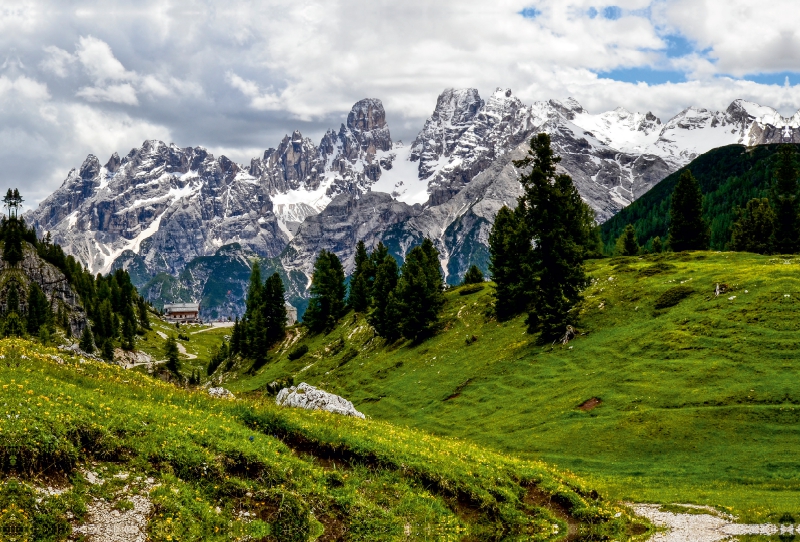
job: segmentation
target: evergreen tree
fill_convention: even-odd
[[[431,241],[427,238],[421,246],[415,247],[409,252],[402,267],[401,276],[393,293],[401,316],[400,327],[403,336],[409,339],[419,340],[430,334],[438,320],[438,315],[444,304],[443,287],[438,254]]]
[[[495,284],[494,302],[494,312],[500,322],[525,311],[530,300],[532,285],[532,253],[531,236],[527,229],[522,212],[523,208],[518,206],[516,211],[504,206],[497,213],[489,238],[489,248],[490,256],[489,271]]]
[[[12,282],[8,287],[6,303],[6,310],[7,314],[14,313],[18,314],[20,310],[19,301],[19,295],[18,288],[16,282]]]
[[[134,350],[135,346],[135,325],[132,319],[126,318],[123,320],[122,331],[122,343],[121,345],[124,350],[130,351]]]
[[[652,239],[652,251],[655,253],[661,253],[663,250],[663,244],[661,239],[660,236],[657,236]]]
[[[23,238],[20,220],[13,217],[8,219],[3,218],[1,226],[4,243],[3,248],[3,259],[11,266],[16,266],[23,258],[23,253],[22,242]]]
[[[80,349],[88,353],[93,353],[95,350],[94,336],[89,326],[85,326],[80,339],[79,346]]]
[[[6,316],[3,328],[3,332],[5,337],[14,336],[23,336],[25,331],[25,323],[17,312],[11,312]]]
[[[524,192],[518,204],[532,239],[531,260],[534,280],[532,291],[532,307],[526,320],[529,332],[541,331],[540,342],[548,342],[563,334],[567,325],[574,322],[575,316],[568,314],[580,299],[580,292],[589,283],[583,264],[595,225],[592,210],[583,202],[569,175],[556,175],[556,165],[561,159],[553,154],[548,134],[540,134],[531,139],[529,153],[526,158],[514,161],[514,165],[525,172],[520,177]]]
[[[345,307],[345,296],[346,290],[344,272],[340,260],[334,253],[322,249],[315,263],[310,291],[311,297],[303,319],[305,324],[314,332],[328,331],[332,329],[343,312]]]
[[[29,289],[28,300],[27,329],[28,333],[34,335],[38,334],[41,327],[49,325],[52,319],[52,313],[49,301],[44,293],[36,282],[32,282]]]
[[[732,250],[752,252],[763,254],[773,253],[773,242],[775,231],[776,215],[767,199],[754,198],[747,202],[746,210],[736,209],[737,219],[732,228],[732,234],[730,246]]]
[[[374,276],[374,271],[372,268],[372,262],[367,252],[363,241],[358,241],[355,257],[355,267],[350,282],[350,288],[348,302],[351,307],[357,312],[365,312],[369,309],[370,303],[370,291],[371,283],[370,279]]]
[[[166,368],[176,376],[180,377],[180,362],[178,345],[174,336],[170,335],[166,340],[164,346],[164,354],[166,361]]]
[[[113,362],[114,358],[114,350],[113,341],[110,339],[105,339],[102,344],[101,349],[101,354],[104,359],[109,362]]]
[[[615,251],[617,255],[624,256],[633,256],[638,255],[640,248],[638,244],[634,227],[630,224],[628,224],[623,231],[622,235],[618,238]]]
[[[138,314],[139,324],[142,328],[146,330],[150,330],[151,328],[149,318],[147,304],[143,297],[137,297],[137,310]]]
[[[773,190],[773,198],[775,210],[774,231],[773,243],[775,251],[781,254],[793,254],[800,251],[800,216],[798,216],[798,194],[797,170],[794,158],[795,154],[794,145],[782,145],[779,149],[778,165]]]
[[[376,277],[378,266],[382,263],[387,255],[389,255],[388,248],[380,241],[375,248],[371,253],[369,258],[371,263],[370,268],[373,274],[372,276],[373,282]]]
[[[373,308],[367,320],[380,336],[392,340],[397,339],[400,335],[399,318],[397,318],[396,303],[392,304],[394,300],[392,293],[397,286],[398,278],[398,268],[396,260],[387,253],[377,267],[372,297],[373,301]]]
[[[685,170],[680,177],[673,192],[670,205],[669,246],[674,251],[697,250],[705,250],[709,249],[710,231],[703,218],[702,209],[703,196],[698,183],[689,170]]]
[[[232,329],[231,340],[230,355],[242,354],[242,325],[237,315],[235,320],[234,325]]]
[[[476,265],[472,265],[465,274],[461,283],[465,285],[472,284],[478,284],[483,283],[484,279],[484,275]]]
[[[265,345],[271,346],[280,341],[285,337],[285,333],[287,317],[287,313],[285,301],[285,292],[282,280],[278,273],[273,273],[266,281],[263,291],[262,312],[265,325]]]

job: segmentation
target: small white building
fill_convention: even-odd
[[[199,304],[193,303],[177,303],[173,304],[164,304],[164,319],[169,322],[190,323],[199,323]]]

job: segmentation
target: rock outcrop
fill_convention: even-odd
[[[357,411],[351,402],[337,395],[326,392],[303,382],[297,386],[281,389],[276,398],[276,403],[283,406],[303,408],[309,410],[322,410],[342,415],[362,418],[366,418],[361,412]]]

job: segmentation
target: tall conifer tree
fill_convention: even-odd
[[[400,323],[396,313],[396,304],[392,293],[397,286],[398,278],[398,268],[396,260],[391,256],[387,254],[377,267],[376,276],[372,294],[373,308],[367,320],[380,336],[392,340],[397,339],[400,335]]]
[[[314,332],[329,331],[334,327],[338,319],[344,312],[346,291],[344,271],[340,259],[333,253],[322,249],[316,260],[310,289],[311,297],[303,321]]]
[[[634,256],[638,254],[640,248],[638,243],[633,225],[627,224],[623,232],[618,239],[616,245],[616,254],[623,256]]]
[[[367,252],[363,240],[360,240],[357,245],[355,257],[355,262],[354,271],[350,280],[348,303],[356,312],[365,312],[369,309],[370,303],[370,296],[371,280],[374,276],[371,260]]]
[[[533,271],[532,308],[526,321],[530,332],[541,331],[540,342],[547,342],[563,334],[567,325],[575,322],[575,316],[568,313],[580,299],[580,292],[589,283],[583,264],[595,224],[592,210],[583,202],[569,175],[556,175],[556,165],[560,160],[552,151],[549,134],[540,134],[531,139],[529,153],[525,159],[514,161],[515,166],[523,170],[520,180],[523,185],[524,193],[519,202],[527,228],[532,237],[532,253],[531,264]]]
[[[798,194],[797,169],[795,165],[795,151],[793,145],[782,145],[779,149],[778,165],[773,190],[773,197],[775,212],[775,223],[773,245],[776,252],[783,254],[794,254],[800,250],[800,224]]]
[[[671,200],[670,209],[669,237],[668,244],[672,251],[697,250],[708,250],[710,240],[710,230],[703,217],[702,210],[703,197],[699,184],[689,170],[685,170],[681,175],[674,189]]]
[[[437,251],[429,239],[425,239],[421,246],[415,247],[407,254],[394,294],[401,319],[400,330],[405,338],[419,340],[431,333],[438,320],[438,315],[444,304],[443,285]]]
[[[287,318],[287,313],[284,295],[285,293],[283,282],[279,274],[275,272],[266,281],[263,291],[263,297],[262,310],[265,327],[265,340],[267,345],[271,346],[284,338]]]
[[[531,296],[533,270],[531,266],[532,251],[531,236],[527,229],[522,212],[524,208],[519,206],[516,211],[504,206],[497,213],[489,238],[489,247],[490,255],[489,272],[495,284],[494,303],[495,314],[500,322],[526,310]]]

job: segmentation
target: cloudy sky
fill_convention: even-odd
[[[446,87],[476,87],[485,97],[497,87],[510,88],[525,102],[573,96],[592,113],[623,106],[632,111],[652,111],[664,120],[690,105],[723,110],[733,99],[743,98],[774,107],[787,117],[800,108],[800,8],[794,0],[759,2],[740,0],[618,0],[613,4],[587,0],[308,0],[83,2],[3,0],[0,8],[0,188],[19,187],[33,204],[60,186],[68,172],[92,152],[104,163],[115,150],[122,155],[148,138],[186,146],[201,146],[245,164],[296,128],[317,141],[326,128],[337,128],[355,101],[368,96],[382,99],[394,139],[412,140],[432,110],[438,94]]]

